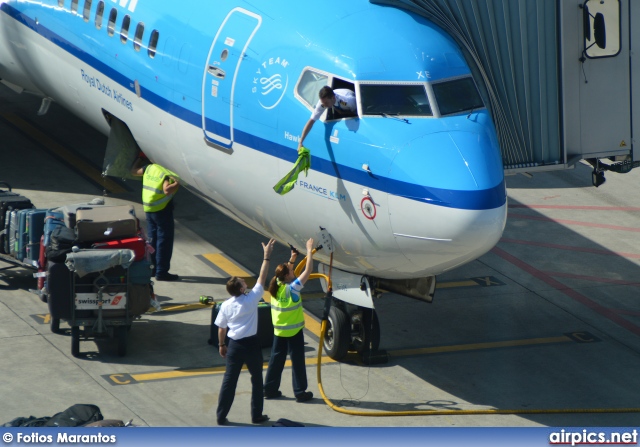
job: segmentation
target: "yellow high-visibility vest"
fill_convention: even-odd
[[[143,179],[142,200],[145,213],[146,212],[158,212],[165,208],[173,197],[174,194],[166,195],[163,190],[163,185],[166,177],[170,175],[172,172],[157,164],[152,164],[147,166],[144,172]]]
[[[302,304],[302,297],[298,302],[294,302],[288,292],[289,288],[283,283],[278,290],[277,297],[271,300],[271,313],[274,330],[274,335],[282,337],[291,337],[298,333],[304,326],[304,316]]]

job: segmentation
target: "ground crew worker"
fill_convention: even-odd
[[[131,170],[132,174],[143,178],[142,201],[147,220],[149,243],[154,249],[154,273],[157,281],[175,281],[179,279],[178,275],[169,273],[170,263],[173,251],[174,237],[173,198],[180,185],[179,181],[172,172],[157,164],[151,164],[143,154],[135,162]]]
[[[255,286],[249,292],[245,279],[233,276],[227,283],[226,288],[231,297],[222,304],[214,324],[218,327],[219,353],[226,361],[226,368],[220,391],[217,412],[217,425],[227,425],[227,416],[234,400],[237,383],[243,364],[246,364],[251,376],[252,389],[251,400],[251,413],[252,423],[259,424],[269,420],[268,416],[262,414],[263,408],[263,380],[262,376],[263,362],[262,351],[260,341],[257,335],[258,325],[258,304],[263,295],[270,257],[276,239],[271,239],[266,245],[262,243],[264,254],[259,275]],[[229,344],[227,348],[225,341],[227,334],[229,338]]]
[[[307,390],[307,380],[304,350],[304,316],[301,299],[300,292],[309,277],[313,268],[313,239],[311,238],[306,242],[307,256],[305,269],[297,279],[294,272],[294,264],[297,253],[296,249],[292,249],[290,261],[285,264],[281,264],[276,267],[275,276],[270,282],[269,291],[272,295],[271,306],[271,311],[274,328],[274,338],[271,355],[265,379],[264,393],[266,399],[273,399],[283,396],[279,388],[288,351],[292,365],[292,381],[294,394],[297,402],[306,402],[313,398],[313,393]]]

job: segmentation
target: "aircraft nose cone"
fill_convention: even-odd
[[[498,148],[490,138],[481,133],[461,131],[452,131],[426,135],[407,144],[393,161],[391,169],[397,178],[401,178],[407,182],[401,194],[388,196],[391,225],[397,244],[407,259],[418,269],[420,265],[434,265],[432,273],[436,274],[481,256],[493,247],[501,236],[506,219],[506,192],[504,184],[504,175]]]

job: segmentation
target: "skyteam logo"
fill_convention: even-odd
[[[258,95],[258,102],[263,108],[268,110],[276,107],[284,96],[288,85],[288,74],[286,70],[290,62],[280,57],[275,58],[270,58],[262,62],[258,68],[253,79],[252,93]]]
[[[137,4],[139,0],[112,0],[113,3],[118,3],[122,7],[127,7],[127,3],[128,4],[128,8],[127,9],[132,12],[134,12]]]

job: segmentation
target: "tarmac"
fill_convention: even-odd
[[[319,284],[310,282],[303,295],[307,324],[305,331],[308,379],[314,400],[297,404],[292,393],[290,367],[284,368],[281,399],[265,401],[265,413],[274,421],[282,417],[316,427],[431,427],[640,426],[640,301],[638,295],[640,264],[640,195],[636,194],[640,171],[607,175],[607,182],[598,188],[591,186],[591,168],[580,163],[573,169],[507,177],[509,212],[503,237],[494,249],[477,260],[440,276],[432,305],[396,295],[384,295],[375,302],[382,330],[380,348],[388,352],[388,363],[365,365],[355,355],[340,363],[322,355],[321,366],[317,366],[323,298]],[[212,307],[198,303],[202,294],[222,300],[227,297],[224,284],[230,275],[257,276],[266,238],[237,223],[184,189],[176,197],[176,239],[171,271],[180,275],[180,282],[157,282],[154,287],[163,310],[148,312],[132,324],[125,357],[118,356],[115,339],[81,341],[81,357],[72,357],[68,325],[61,323],[62,335],[50,331],[48,309],[35,292],[34,270],[22,267],[0,270],[0,424],[21,416],[50,416],[78,402],[98,405],[106,419],[132,420],[133,425],[156,427],[215,427],[215,413],[225,362],[208,342]],[[146,224],[140,200],[140,182],[100,177],[106,138],[54,103],[45,116],[37,116],[38,99],[0,88],[0,181],[6,182],[42,209],[104,197],[107,204],[133,204],[142,224]],[[228,426],[251,426],[249,374],[242,372]],[[272,258],[286,260],[290,249],[278,244]],[[266,368],[270,349],[262,350]]]

